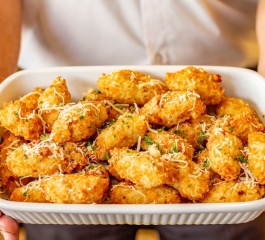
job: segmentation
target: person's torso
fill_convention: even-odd
[[[140,65],[159,64],[192,65],[228,65],[246,67],[255,65],[258,57],[258,50],[255,33],[255,20],[256,0],[225,0],[221,1],[213,0],[119,0],[112,1],[106,0],[55,0],[23,0],[23,7],[24,12],[23,35],[19,65],[24,68],[73,65]]]

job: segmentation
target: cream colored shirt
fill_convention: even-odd
[[[255,32],[255,15],[257,0],[23,0],[23,30],[19,66],[23,68],[34,68],[55,66],[86,65],[148,65],[152,64],[189,65],[225,65],[243,67],[251,67],[257,65],[258,50]]]

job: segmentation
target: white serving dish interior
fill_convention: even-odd
[[[154,225],[211,224],[227,224],[244,223],[253,220],[261,214],[265,208],[265,199],[261,199],[256,201],[236,203],[188,204],[169,204],[127,205],[117,204],[113,205],[107,204],[60,204],[12,202],[4,199],[0,199],[0,208],[2,212],[16,219],[20,222],[38,224],[121,224]],[[48,87],[56,76],[61,76],[66,79],[68,87],[72,95],[73,102],[81,99],[84,92],[91,88],[96,88],[96,80],[104,73],[109,73],[116,70],[127,69],[136,70],[150,75],[158,79],[163,79],[166,72],[174,72],[187,66],[98,66],[90,67],[61,67],[19,71],[5,80],[0,86],[0,107],[5,102],[17,99],[23,95],[32,91],[34,87]],[[256,110],[262,122],[264,123],[265,106],[265,79],[254,71],[246,69],[230,67],[204,66],[195,66],[204,68],[206,71],[222,75],[222,85],[225,89],[225,95],[244,99]]]

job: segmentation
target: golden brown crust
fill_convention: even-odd
[[[205,112],[206,108],[198,96],[198,95],[193,92],[187,91],[168,91],[161,95],[157,95],[154,97],[140,109],[140,113],[146,116],[149,122],[152,124],[168,127],[173,127],[173,126],[192,118],[196,118]]]
[[[205,69],[200,68],[196,68],[192,66],[187,67],[174,73],[167,73],[164,79],[167,85],[170,90],[179,91],[184,91],[188,90],[190,91],[194,91],[200,95],[202,102],[206,105],[215,105],[221,102],[223,96],[224,90],[221,85],[221,77],[219,74],[209,73],[204,70]]]
[[[150,76],[137,71],[127,70],[121,70],[119,71],[113,72],[109,74],[104,74],[99,78],[97,82],[99,90],[108,97],[117,102],[122,103],[134,104],[135,103],[138,105],[143,105],[147,102],[153,97],[157,94],[163,93],[168,89],[162,81],[154,79]]]
[[[260,184],[265,184],[265,133],[255,132],[257,133],[250,133],[248,136],[248,163],[249,169]]]
[[[111,203],[118,204],[167,204],[180,203],[181,201],[178,191],[168,186],[162,186],[154,188],[148,189],[146,189],[140,186],[131,184],[124,182],[117,184],[116,186],[115,184],[110,193],[110,197]]]
[[[262,198],[264,194],[264,186],[257,185],[245,184],[244,182],[230,181],[214,185],[210,190],[205,197],[202,202],[206,203],[210,203],[231,202],[243,202],[248,201],[257,200]]]

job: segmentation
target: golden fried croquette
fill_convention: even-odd
[[[56,121],[54,122],[51,133],[54,141],[60,143],[71,141],[79,141],[88,138],[94,134],[97,130],[97,128],[100,128],[108,117],[105,106],[99,102],[80,101],[79,103],[67,107],[62,111],[60,113]]]
[[[6,161],[7,167],[15,176],[20,177],[27,177],[25,176],[36,178],[40,176],[51,175],[58,172],[63,171],[66,167],[68,163],[64,160],[64,156],[62,148],[58,146],[54,143],[42,144],[43,142],[34,144],[32,143],[22,145],[17,148],[7,156]]]
[[[98,159],[103,160],[108,160],[109,151],[115,147],[121,148],[126,147],[130,148],[135,144],[146,134],[147,130],[147,126],[145,116],[141,115],[134,113],[136,114],[125,113],[118,118],[116,122],[101,131],[96,140],[95,146],[96,148],[95,153]]]
[[[85,155],[85,154],[79,146],[72,142],[67,142],[62,146],[63,148],[64,160],[67,164],[63,170],[66,173],[71,173],[75,171],[79,171],[83,169],[88,163],[88,161]]]
[[[27,142],[21,137],[17,137],[9,131],[8,131],[3,134],[2,138],[2,142],[0,146],[0,151],[1,155],[0,160],[0,174],[1,184],[4,191],[7,196],[10,196],[13,191],[13,190],[21,185],[19,178],[12,173],[8,168],[6,164],[6,157],[15,149],[21,144]],[[27,179],[22,180],[25,182],[26,180]]]
[[[256,179],[260,184],[265,184],[265,133],[257,132],[253,133],[248,134],[248,163],[249,169]]]
[[[41,96],[38,100],[39,110],[39,114],[45,123],[46,131],[51,132],[52,127],[55,121],[58,117],[60,110],[60,108],[67,104],[67,103],[71,102],[71,95],[66,84],[66,80],[59,76],[52,81],[51,85],[50,85],[46,88]]]
[[[211,203],[232,202],[243,202],[261,199],[263,197],[264,193],[264,186],[258,185],[253,185],[249,183],[234,181],[227,181],[229,182],[225,182],[214,185],[206,195],[202,202],[207,203]]]
[[[38,180],[34,180],[36,181],[31,182],[26,185],[15,189],[12,193],[10,197],[10,201],[25,202],[46,203],[50,202],[45,198],[46,196],[41,187],[40,186],[40,181]]]
[[[113,72],[109,74],[104,74],[98,79],[97,84],[98,87],[101,92],[115,101],[121,103],[135,104],[139,105],[143,105],[147,102],[153,97],[157,94],[161,94],[165,92],[167,88],[163,82],[157,79],[153,79],[150,75],[146,75],[137,71],[127,70],[123,70],[119,71]]]
[[[55,203],[70,203],[81,204],[102,203],[104,200],[109,189],[109,178],[107,174],[99,174],[79,173],[74,174],[67,174],[63,175],[53,176],[42,181],[41,186],[45,194],[48,201]]]
[[[140,113],[146,116],[148,120],[151,124],[159,125],[167,127],[171,127],[192,118],[196,118],[205,112],[206,107],[205,106],[200,99],[198,94],[188,91],[167,91],[166,93],[159,95],[159,94],[154,97],[140,109]]]
[[[195,118],[193,118],[177,125],[168,130],[171,132],[177,135],[182,138],[185,138],[189,144],[191,144],[194,149],[198,150],[205,147],[206,142],[208,137],[207,135],[208,131],[210,128],[214,123],[216,119],[215,116],[205,115],[207,114],[203,114]]]
[[[207,143],[207,148],[209,152],[209,157],[211,169],[220,175],[222,179],[229,180],[233,180],[237,179],[240,173],[241,168],[239,162],[239,156],[241,155],[241,151],[243,147],[241,140],[235,135],[230,133],[224,132],[219,132],[219,133],[211,135]]]
[[[13,133],[14,135],[22,137],[26,140],[35,140],[39,138],[42,133],[43,129],[43,125],[42,121],[39,116],[37,111],[38,105],[38,100],[41,95],[41,90],[37,88],[32,92],[22,97],[18,100],[12,101],[4,104],[0,112],[0,120],[1,126]]]
[[[177,172],[175,174],[176,178],[169,185],[178,190],[181,196],[190,200],[199,200],[203,198],[206,193],[209,189],[210,183],[210,175],[208,171],[204,169],[198,164],[192,161],[192,159],[181,153],[175,153],[173,154],[164,154],[161,158],[170,162],[174,163],[174,167]]]
[[[166,84],[170,90],[179,91],[187,91],[185,90],[194,91],[200,95],[202,102],[206,105],[215,105],[221,102],[223,96],[224,90],[221,85],[221,77],[219,74],[209,73],[204,70],[205,69],[200,68],[196,68],[192,66],[187,67],[174,73],[167,72],[164,79]]]
[[[191,158],[194,156],[194,150],[192,146],[187,142],[187,140],[182,138],[175,134],[171,132],[165,131],[159,131],[157,132],[149,131],[146,136],[142,139],[141,144],[142,149],[146,151],[150,149],[148,148],[154,144],[158,148],[162,155],[163,154],[168,153],[181,152]]]
[[[225,97],[220,104],[218,104],[215,108],[218,117],[227,115],[231,117],[229,120],[229,128],[232,129],[235,134],[237,134],[244,144],[247,144],[248,134],[252,132],[261,132],[265,129],[263,125],[259,120],[257,115],[253,108],[250,107],[250,105],[241,99],[237,98]]]
[[[23,144],[18,147],[7,156],[6,160],[6,164],[9,170],[17,177],[27,177],[39,178],[39,176],[45,176],[50,175],[61,172],[70,173],[74,171],[78,171],[84,168],[88,163],[88,161],[85,155],[82,151],[82,149],[75,144],[70,142],[60,145],[54,142],[47,136],[41,140],[25,144]]]
[[[146,189],[140,186],[131,184],[124,182],[122,182],[116,185],[111,189],[110,196],[111,203],[118,204],[164,204],[179,203],[181,202],[180,197],[178,191],[171,187],[167,186],[166,185],[149,189]]]
[[[114,169],[122,179],[125,179],[143,187],[148,189],[160,186],[168,183],[172,183],[176,177],[175,175],[176,171],[175,171],[173,162],[163,161],[159,157],[150,155],[148,152],[140,152],[136,151],[126,148],[115,148],[110,151],[111,159],[110,157],[109,161],[110,166],[114,168]]]

